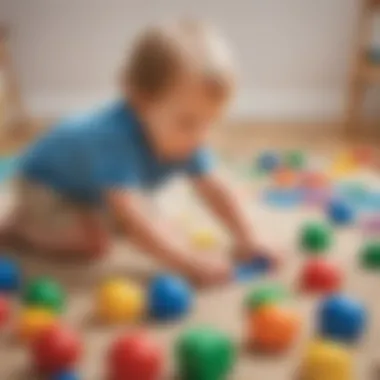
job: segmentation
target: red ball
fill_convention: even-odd
[[[374,160],[374,152],[372,148],[367,146],[360,146],[353,150],[353,155],[354,159],[358,164],[363,165],[370,165]]]
[[[32,358],[36,367],[40,372],[48,374],[54,373],[68,369],[75,365],[79,358],[81,353],[81,344],[76,334],[70,330],[61,326],[56,326],[56,325],[46,329],[36,338],[31,347]]]
[[[10,313],[10,309],[9,302],[7,298],[3,296],[0,296],[0,328],[1,328],[6,325],[9,319]]]
[[[322,258],[315,258],[317,259],[312,259],[307,262],[304,267],[301,276],[301,286],[302,290],[310,292],[325,293],[330,293],[338,291],[342,285],[342,273],[340,269],[334,264]]]
[[[156,380],[162,376],[163,362],[163,354],[160,346],[147,335],[143,333],[136,333],[123,336],[114,342],[110,349],[108,361],[109,377],[110,380],[127,380],[131,379],[148,380]]]
[[[318,171],[307,171],[303,173],[302,173],[300,182],[302,187],[308,189],[325,189],[329,187],[329,180],[326,174]]]

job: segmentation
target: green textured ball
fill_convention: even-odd
[[[60,285],[52,279],[45,277],[40,277],[33,280],[27,284],[23,298],[24,303],[29,306],[40,307],[51,311],[57,314],[61,313],[64,309],[66,301],[64,292]]]
[[[295,170],[304,168],[306,160],[303,152],[299,150],[291,150],[293,151],[286,152],[284,156],[284,165],[288,167]]]
[[[380,270],[380,242],[379,240],[375,240],[369,242],[365,244],[360,253],[360,258],[362,266],[367,269],[376,270]]]
[[[268,284],[261,287],[252,289],[248,293],[245,299],[245,308],[249,310],[255,310],[263,306],[271,305],[280,302],[284,301],[287,297],[287,293],[284,288],[276,284]]]
[[[300,242],[301,248],[305,253],[316,254],[321,254],[327,251],[331,246],[333,240],[333,236],[331,228],[329,226],[322,223],[314,222],[305,224],[301,229],[300,236]]]
[[[236,348],[229,337],[222,333],[212,328],[204,328],[195,328],[187,331],[179,337],[176,346],[176,354],[178,375],[181,380],[224,380],[228,378],[234,366],[236,359]]]

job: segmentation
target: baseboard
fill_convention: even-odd
[[[276,90],[270,91],[259,90],[255,91],[243,91],[238,94],[230,109],[229,120],[256,120],[262,122],[272,122],[274,121],[283,123],[292,122],[308,124],[309,123],[322,122],[331,123],[341,118],[344,107],[344,98],[341,91],[317,91]],[[103,102],[113,95],[102,94],[85,94],[79,95],[53,94],[33,94],[27,98],[27,103],[30,110],[33,115],[38,118],[55,118],[67,114],[92,107]]]

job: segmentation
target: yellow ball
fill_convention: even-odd
[[[16,334],[22,341],[29,342],[36,338],[39,333],[44,329],[54,325],[56,323],[56,319],[53,313],[47,310],[43,309],[34,308],[30,308],[22,311],[17,323],[16,328]]]
[[[143,290],[137,284],[120,279],[115,279],[104,283],[99,290],[97,297],[97,312],[100,319],[105,322],[110,323],[132,322],[137,320],[143,315],[145,308],[145,300]]]
[[[210,250],[215,248],[217,244],[217,241],[215,237],[212,233],[211,231],[204,229],[206,230],[199,230],[193,233],[192,237],[191,238],[192,244],[196,249],[203,250]]]
[[[356,171],[358,168],[358,166],[352,154],[345,152],[343,152],[338,155],[332,165],[330,174],[334,178],[338,178],[344,176],[349,175]]]
[[[301,367],[302,380],[353,380],[353,371],[352,358],[350,352],[344,347],[338,344],[328,341],[314,341],[308,348]]]

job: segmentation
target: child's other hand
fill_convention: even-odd
[[[249,261],[257,257],[263,257],[268,259],[272,264],[274,268],[278,268],[281,263],[280,257],[278,253],[272,249],[264,245],[259,244],[255,241],[249,241],[247,242],[238,242],[235,246],[233,250],[233,256],[238,260],[243,261]]]
[[[189,276],[193,281],[199,285],[203,286],[207,286],[218,285],[225,283],[232,279],[232,267],[230,263],[226,261],[223,261],[215,257],[210,252],[210,257],[204,257],[204,253],[195,253],[190,262],[188,266],[185,270],[185,274]]]

